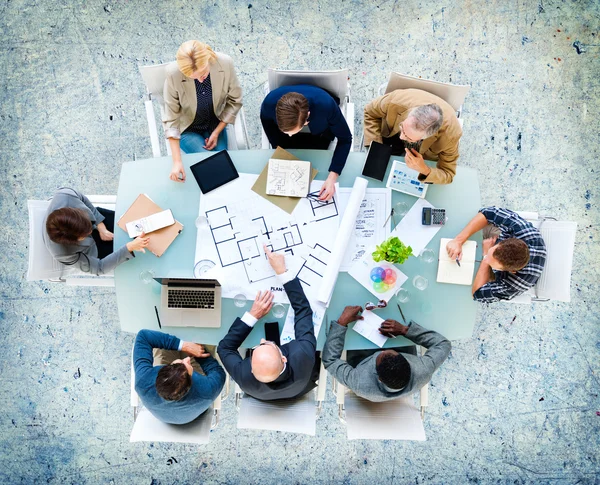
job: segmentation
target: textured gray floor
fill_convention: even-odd
[[[407,0],[403,2],[314,1],[257,2],[46,1],[0,0],[0,88],[1,245],[0,258],[1,305],[0,318],[0,483],[112,483],[116,484],[245,483],[600,483],[600,339],[598,310],[599,216],[600,7],[597,1],[530,0],[486,2],[463,0],[442,3]],[[465,108],[460,164],[479,169],[483,203],[539,211],[579,223],[574,262],[571,304],[495,305],[481,309],[472,339],[454,343],[453,354],[432,380],[425,443],[347,441],[330,393],[315,437],[236,431],[232,400],[225,402],[222,422],[207,447],[128,443],[133,416],[129,407],[129,356],[133,336],[119,332],[114,291],[25,282],[28,232],[26,199],[47,198],[57,186],[72,185],[87,193],[116,193],[121,162],[151,157],[137,65],[171,60],[182,40],[200,39],[233,56],[244,92],[247,121],[255,148],[260,143],[258,113],[266,68],[350,68],[357,128],[362,128],[362,109],[391,70],[472,85]]]

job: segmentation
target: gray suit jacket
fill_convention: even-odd
[[[403,354],[410,366],[411,372],[410,382],[401,390],[392,393],[379,381],[376,369],[376,359],[380,352],[376,353],[362,361],[354,368],[345,361],[340,359],[344,344],[347,328],[333,321],[324,347],[322,361],[328,372],[339,382],[361,397],[370,401],[377,402],[391,400],[418,390],[430,380],[432,375],[448,356],[451,349],[451,344],[446,338],[436,332],[425,329],[414,322],[410,322],[406,338],[428,349],[424,356],[416,356],[409,354]]]
[[[103,259],[98,259],[98,253],[96,244],[91,235],[74,245],[64,245],[52,242],[44,229],[43,238],[48,250],[56,260],[68,266],[77,265],[81,271],[101,275],[111,271],[117,266],[123,262],[133,258],[133,254],[128,251],[125,245]],[[47,215],[58,209],[67,207],[85,210],[88,215],[94,228],[105,218],[101,215],[86,196],[71,188],[59,188],[55,194],[49,206]]]

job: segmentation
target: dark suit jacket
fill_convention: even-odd
[[[287,93],[296,92],[302,95],[308,100],[310,113],[308,123],[311,134],[318,135],[328,130],[337,138],[337,144],[335,148],[329,170],[341,174],[346,162],[352,143],[352,135],[349,128],[335,99],[326,91],[315,86],[307,85],[293,85],[278,88],[270,92],[265,98],[261,106],[260,116],[263,128],[273,148],[280,146],[285,147],[285,140],[290,137],[279,130],[276,120],[276,105],[280,98]]]
[[[287,359],[287,367],[283,374],[271,383],[262,383],[255,379],[251,371],[251,357],[243,359],[237,350],[249,334],[252,329],[239,318],[235,320],[228,333],[219,343],[217,351],[226,370],[243,391],[256,399],[267,400],[287,399],[296,397],[304,394],[314,387],[314,383],[318,378],[318,368],[315,364],[316,342],[312,318],[312,311],[299,281],[296,277],[284,285],[285,289],[295,313],[295,340],[281,346],[281,351]]]

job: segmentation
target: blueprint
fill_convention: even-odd
[[[270,159],[269,162],[267,176],[266,193],[270,195],[298,197],[306,197],[309,189],[310,181],[311,166],[310,162],[295,160],[288,160]]]
[[[391,210],[391,190],[387,188],[367,188],[366,193],[359,209],[349,243],[340,267],[340,271],[349,271],[353,263],[361,259],[367,249],[374,244],[378,244],[385,240],[389,236],[390,230],[390,220],[387,220]],[[344,211],[352,190],[351,188],[339,188],[339,198],[342,214]]]
[[[275,301],[288,302],[284,290],[278,283],[264,253],[263,245],[286,256],[286,267],[299,277],[307,293],[316,292],[327,260],[327,254],[332,248],[340,219],[337,197],[326,204],[313,198],[303,198],[293,212],[289,214],[251,190],[258,175],[240,174],[239,178],[205,195],[200,198],[200,215],[206,216],[208,224],[198,230],[195,261],[206,259],[215,262],[215,266],[206,277],[215,277],[221,282],[223,297],[233,297],[241,292],[252,300],[259,290],[269,289],[275,293]],[[323,181],[313,181],[310,186],[311,193],[318,194]]]

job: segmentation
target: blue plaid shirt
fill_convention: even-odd
[[[489,223],[493,224],[499,228],[501,232],[498,238],[498,242],[511,238],[516,238],[525,242],[529,248],[530,256],[529,263],[522,269],[515,273],[493,270],[495,277],[495,281],[488,282],[476,291],[473,296],[475,300],[489,303],[501,300],[509,300],[535,286],[542,273],[546,259],[546,246],[539,231],[530,223],[526,221],[513,211],[496,207],[488,207],[480,210]]]

